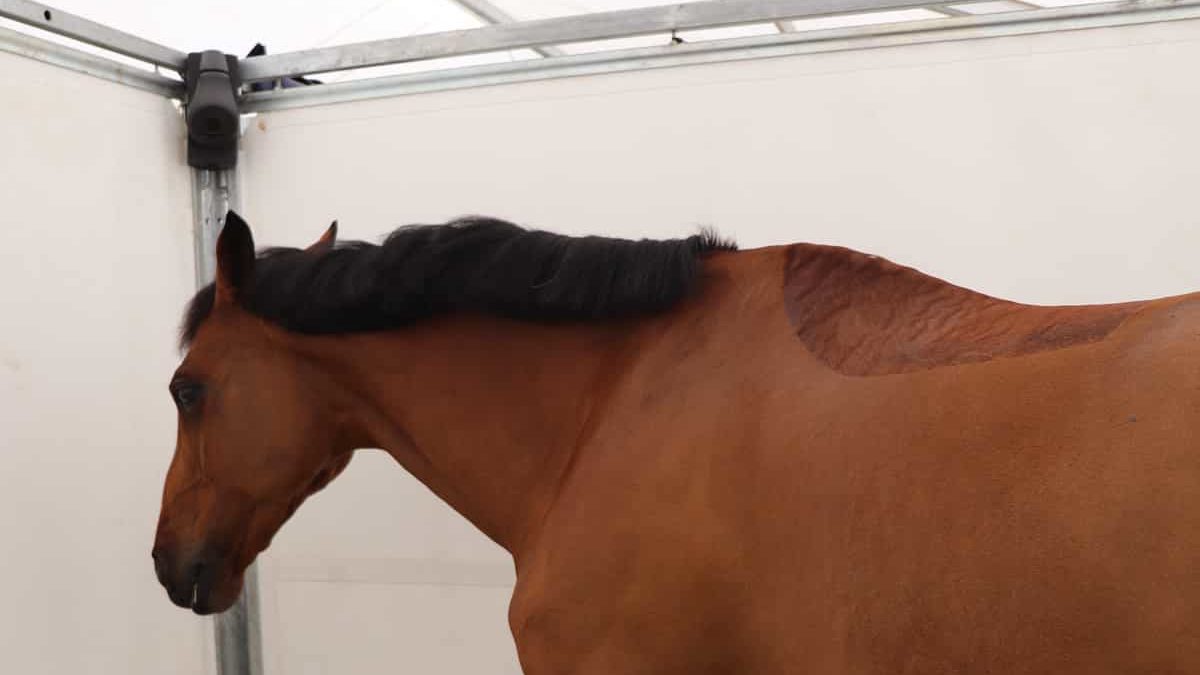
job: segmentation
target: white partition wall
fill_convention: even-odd
[[[1107,302],[1200,289],[1200,218],[1194,194],[1200,180],[1200,90],[1194,72],[1200,60],[1200,20],[1172,22],[824,53],[464,89],[259,114],[244,137],[243,203],[260,244],[305,245],[336,217],[346,237],[375,239],[400,224],[481,212],[556,231],[637,237],[686,235],[709,224],[749,246],[796,241],[836,243],[874,252],[994,295],[1035,303]],[[263,566],[264,642],[271,673],[517,673],[504,615],[511,567],[503,554],[378,453],[358,457],[340,480],[305,507],[277,538]]]
[[[176,349],[179,314],[196,286],[196,242],[209,242],[218,202],[236,192],[260,246],[308,244],[337,218],[344,238],[378,239],[398,225],[480,213],[569,234],[676,238],[710,225],[747,247],[801,241],[839,244],[882,255],[992,295],[1034,303],[1095,303],[1200,290],[1200,123],[1200,0],[1135,0],[1110,4],[973,14],[915,0],[836,0],[849,24],[820,29],[831,7],[821,0],[702,3],[329,47],[241,60],[246,83],[340,68],[375,67],[408,73],[369,81],[334,75],[317,87],[243,93],[244,131],[235,182],[193,193],[176,77],[186,54],[25,0],[0,0],[0,416],[0,648],[4,673],[262,675],[236,658],[257,647],[230,621],[218,655],[212,621],[173,607],[155,579],[149,554],[176,422],[165,386],[180,356]],[[265,675],[519,674],[506,616],[514,569],[506,555],[380,452],[363,451],[334,485],[300,509],[259,563],[262,653]],[[866,9],[922,11],[930,20],[853,27]],[[621,31],[654,46],[600,53],[571,42],[618,38]],[[10,18],[92,46],[64,47],[4,28]],[[400,62],[484,55],[488,64],[464,68]],[[748,29],[743,38],[703,38],[719,26]],[[665,45],[677,24],[686,43]],[[1076,5],[1078,0],[1037,0],[1043,5]]]
[[[194,287],[190,177],[183,158],[183,123],[174,105],[163,96],[0,52],[0,331],[0,619],[0,650],[3,673],[196,674],[212,672],[212,625],[170,605],[154,577],[150,554],[162,482],[174,442],[174,414],[164,388],[179,358],[174,346],[180,308]]]
[[[1191,273],[1198,215],[1191,195],[1200,173],[1199,88],[1193,82],[1200,45],[1200,21],[1189,21],[843,52],[526,83],[260,114],[244,140],[248,213],[268,241],[301,241],[335,217],[351,236],[374,236],[406,221],[437,221],[465,213],[488,213],[555,230],[634,236],[680,235],[707,223],[751,246],[800,240],[836,243],[867,249],[988,291],[1029,301],[1084,302],[1182,290],[1200,274]]]

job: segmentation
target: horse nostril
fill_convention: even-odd
[[[205,560],[196,560],[191,566],[189,570],[189,579],[193,584],[197,582],[208,566]]]
[[[169,567],[166,554],[162,549],[156,547],[152,552],[152,556],[155,572],[160,581],[165,584],[168,577]]]

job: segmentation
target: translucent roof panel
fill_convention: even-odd
[[[903,22],[942,18],[946,15],[926,9],[912,9],[910,10],[897,10],[805,19],[788,22],[792,29],[796,31],[805,31]]]
[[[1020,11],[1030,9],[1029,5],[1018,2],[1013,2],[1009,0],[991,0],[987,1],[964,4],[953,4],[948,6],[952,8],[968,14],[989,14],[1016,11]]]
[[[490,0],[492,4],[500,8],[517,20],[531,20],[647,7],[679,4],[678,0]]]
[[[212,0],[201,3],[188,0],[49,0],[51,6],[186,52],[214,49],[243,56],[258,42],[264,43],[270,54],[370,40],[482,26],[483,22],[451,0],[306,0],[302,2],[287,0]]]
[[[263,43],[271,54],[484,26],[488,22],[469,9],[473,5],[490,6],[518,21],[544,19],[676,4],[679,0],[305,0],[299,3],[292,0],[212,0],[202,3],[186,0],[51,0],[51,6],[185,52],[213,49],[244,56],[256,43]],[[949,15],[974,15],[1093,3],[1101,0],[951,0],[929,3],[928,8],[809,18],[783,22],[682,31],[677,35],[657,34],[562,45],[544,52],[573,54],[668,45],[674,36],[688,43],[767,35],[782,31],[804,31],[943,18]],[[540,58],[537,52],[527,49],[440,59],[319,75],[324,82]],[[22,26],[17,29],[38,34],[37,30]],[[15,27],[13,23],[0,20],[0,26]]]
[[[719,28],[682,31],[678,33],[678,37],[688,42],[695,42],[757,36],[778,33],[780,28],[773,24],[753,24]]]
[[[498,7],[517,20],[531,20],[646,7],[679,4],[678,0],[487,0],[493,5]],[[1052,7],[1103,2],[1111,0],[1030,0],[1026,1],[1000,0],[984,0],[984,4],[994,6],[968,13],[991,13],[1022,9],[1035,9],[1039,7]],[[929,8],[950,4],[959,4],[953,0],[949,3],[934,1],[929,2]],[[859,21],[852,20],[848,23],[836,25],[866,25]],[[891,15],[894,12],[882,12],[878,14]],[[900,17],[900,21],[910,19]]]
[[[1109,1],[1107,0],[1037,0],[1036,4],[1042,7],[1064,7],[1081,5],[1094,4]]]

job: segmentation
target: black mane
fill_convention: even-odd
[[[308,334],[348,333],[396,328],[427,317],[453,311],[475,311],[534,321],[594,320],[657,312],[673,306],[694,288],[703,253],[736,248],[708,232],[685,239],[660,241],[568,236],[527,230],[502,220],[474,217],[439,225],[408,226],[396,230],[380,245],[352,241],[320,253],[291,248],[268,249],[257,256],[252,283],[238,293],[246,309],[287,329]],[[187,309],[182,330],[182,343],[188,345],[212,309],[215,291],[211,283],[195,295]]]

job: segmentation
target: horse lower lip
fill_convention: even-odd
[[[217,612],[210,593],[202,594],[199,585],[196,586],[190,607],[191,611],[197,615],[204,616],[210,615]]]
[[[188,609],[192,608],[196,600],[196,590],[195,583],[186,589],[182,589],[177,592],[168,591],[168,596],[173,603],[181,608]]]

